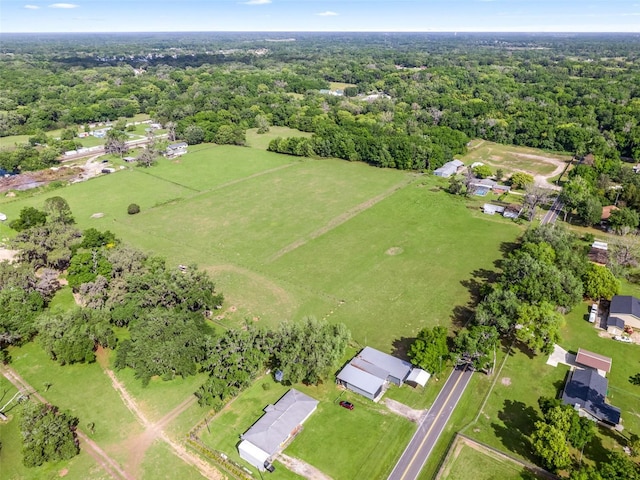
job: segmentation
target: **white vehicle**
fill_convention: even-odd
[[[591,308],[589,316],[589,320],[587,320],[591,323],[593,323],[596,321],[598,310],[598,304],[596,303],[594,303]]]
[[[633,340],[629,337],[628,336],[616,335],[614,338],[615,340],[620,341],[626,343],[633,343]]]

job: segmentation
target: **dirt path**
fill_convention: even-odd
[[[173,420],[197,401],[194,395],[186,399],[157,422],[150,422],[143,411],[139,407],[135,400],[117,378],[112,370],[105,367],[104,371],[111,380],[113,388],[117,391],[127,407],[145,428],[143,434],[130,438],[127,442],[127,450],[129,454],[127,469],[138,476],[146,452],[156,439],[160,439],[169,445],[176,455],[186,463],[196,467],[204,477],[211,480],[218,480],[223,478],[222,474],[208,463],[189,451],[182,445],[172,439],[164,432],[164,428]]]
[[[301,460],[294,457],[291,457],[283,453],[279,453],[278,458],[282,464],[295,473],[309,480],[332,480],[330,477],[311,465]]]
[[[120,465],[112,459],[92,440],[83,432],[79,429],[76,429],[76,433],[81,442],[80,445],[86,447],[84,450],[94,459],[99,466],[113,478],[117,480],[133,480],[136,478],[120,467]],[[0,370],[5,377],[18,389],[26,392],[31,396],[43,403],[48,403],[45,398],[26,382],[15,370],[8,366],[1,366]]]
[[[417,410],[407,406],[402,403],[396,401],[389,398],[384,398],[381,403],[385,405],[390,411],[401,416],[402,416],[415,423],[420,423],[427,414],[429,410]]]
[[[326,225],[304,237],[301,238],[286,246],[274,254],[268,261],[273,262],[286,254],[298,248],[332,230],[377,204],[381,201],[387,198],[397,191],[405,187],[414,181],[416,177],[406,177],[404,181],[397,184],[377,196],[373,197],[330,220]]]

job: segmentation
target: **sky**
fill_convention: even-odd
[[[640,0],[322,0],[71,0],[67,3],[32,0],[0,0],[0,33],[21,32],[154,32],[177,31],[303,31],[463,32],[640,32]]]

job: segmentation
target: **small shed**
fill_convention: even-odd
[[[592,352],[585,350],[579,348],[576,357],[576,363],[590,368],[595,369],[604,376],[604,374],[610,372],[611,369],[612,359],[608,357]]]
[[[613,316],[609,316],[607,322],[607,332],[613,335],[620,335],[624,333],[625,323],[621,318]]]
[[[417,368],[413,368],[406,380],[406,383],[411,385],[415,387],[418,385],[424,387],[430,378],[431,375],[427,372],[421,369]]]

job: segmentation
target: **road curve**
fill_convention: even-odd
[[[446,425],[452,413],[471,379],[472,373],[465,365],[453,370],[429,411],[426,417],[420,425],[387,480],[413,480],[417,479],[433,448]]]

